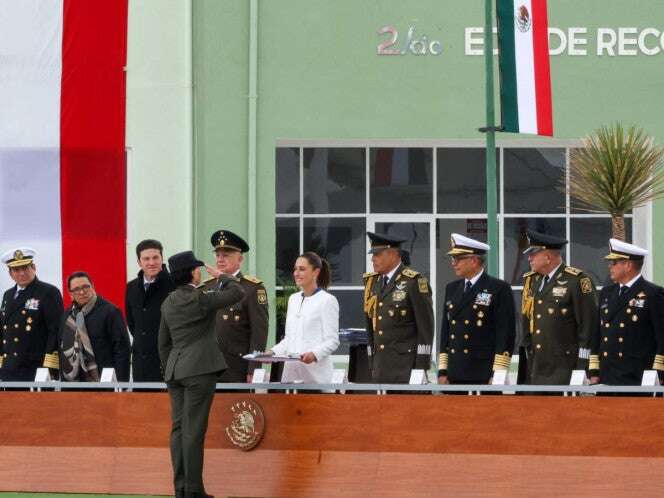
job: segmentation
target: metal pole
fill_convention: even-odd
[[[485,0],[485,27],[484,31],[485,43],[486,102],[486,182],[488,243],[491,247],[488,257],[488,270],[491,275],[498,276],[499,268],[498,264],[499,258],[497,212],[496,163],[495,124],[494,93],[493,52],[493,0]]]

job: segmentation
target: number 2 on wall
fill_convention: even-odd
[[[398,37],[398,33],[395,27],[391,26],[384,26],[378,30],[378,34],[380,35],[388,33],[392,35],[390,39],[384,41],[377,46],[377,55],[400,55],[400,50],[391,48],[396,44]]]

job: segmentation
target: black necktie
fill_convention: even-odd
[[[147,292],[150,285],[150,283],[148,282],[144,282],[144,288],[145,292]]]
[[[23,289],[18,289],[17,287],[16,293],[15,291],[14,298],[15,300],[19,298],[19,297],[23,291]]]
[[[385,290],[385,289],[387,286],[389,279],[387,275],[382,276],[381,291]]]
[[[464,290],[464,294],[470,291],[472,284],[470,280],[467,280],[465,284]]]
[[[619,296],[621,296],[625,293],[628,288],[627,286],[623,285],[621,285],[619,289]]]
[[[542,291],[546,285],[547,285],[549,280],[549,276],[547,275],[546,275],[541,286],[539,290]]]

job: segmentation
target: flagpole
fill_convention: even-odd
[[[486,190],[487,212],[487,241],[491,248],[488,255],[488,270],[491,275],[498,276],[499,268],[499,256],[497,214],[496,145],[495,140],[496,128],[495,124],[494,91],[493,46],[493,0],[485,0],[485,27],[484,32],[486,87],[486,126],[484,130],[486,134]]]

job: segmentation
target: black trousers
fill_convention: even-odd
[[[205,493],[202,477],[204,454],[204,442],[208,424],[209,414],[216,386],[217,373],[210,373],[167,382],[171,403],[172,427],[170,441],[170,447],[174,478],[174,486],[176,493]]]

